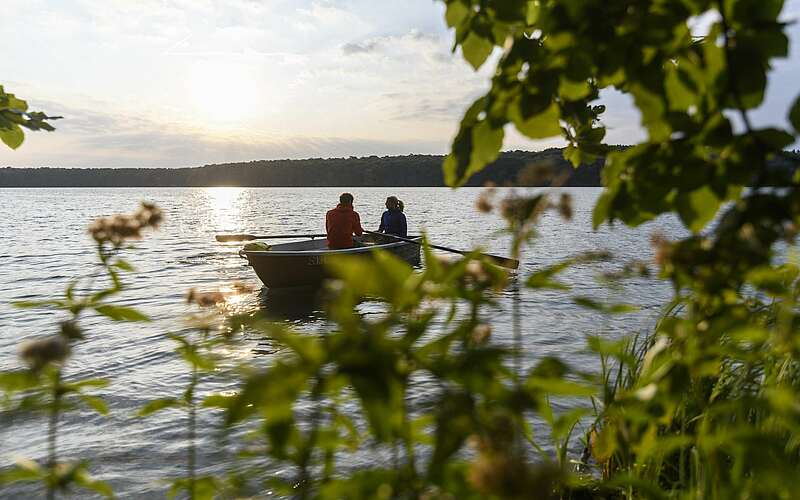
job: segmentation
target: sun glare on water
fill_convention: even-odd
[[[243,191],[243,188],[239,187],[212,187],[208,188],[205,188],[215,209],[223,210],[230,209],[234,203],[239,197]]]
[[[257,116],[261,107],[262,95],[255,72],[249,67],[237,64],[223,63],[207,63],[198,64],[191,73],[191,79],[188,83],[191,105],[199,119],[203,121],[203,126],[210,128],[225,128],[244,125],[242,122]]]
[[[241,198],[245,189],[238,187],[209,187],[204,190],[212,218],[212,222],[217,229],[224,230],[231,230],[240,226],[242,222],[242,202]]]

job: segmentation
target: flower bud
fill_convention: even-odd
[[[19,346],[19,356],[31,369],[36,371],[51,363],[61,363],[70,355],[70,348],[66,338],[61,335],[44,337],[24,342]]]
[[[60,332],[62,336],[69,340],[80,340],[84,339],[83,333],[82,331],[76,322],[72,320],[61,322],[60,327]]]
[[[489,338],[491,334],[491,327],[486,324],[478,324],[472,331],[471,335],[472,341],[476,344],[484,344]]]
[[[203,307],[207,307],[216,305],[225,301],[225,296],[221,291],[199,292],[192,288],[187,295],[187,303],[193,303]]]

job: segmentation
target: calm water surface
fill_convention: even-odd
[[[40,310],[22,310],[9,306],[13,300],[53,298],[72,280],[97,273],[94,245],[85,230],[89,222],[99,216],[133,211],[141,199],[155,202],[166,212],[163,228],[124,254],[139,272],[126,278],[127,289],[119,300],[152,316],[148,324],[113,324],[95,317],[86,317],[87,340],[76,346],[67,372],[110,379],[112,384],[103,394],[110,403],[110,417],[75,412],[63,420],[59,445],[61,458],[90,458],[94,475],[111,483],[120,498],[147,498],[163,496],[167,488],[161,480],[185,473],[185,418],[181,412],[165,411],[143,420],[132,417],[149,399],[178,395],[189,381],[184,365],[177,359],[166,333],[181,328],[178,319],[191,310],[183,300],[189,288],[214,289],[240,280],[255,287],[253,292],[237,298],[233,308],[239,312],[259,312],[293,325],[302,334],[320,334],[328,325],[320,306],[307,298],[267,292],[237,253],[238,245],[216,243],[213,235],[219,232],[246,232],[268,234],[323,231],[325,211],[335,205],[340,189],[232,188],[133,189],[0,189],[0,369],[17,368],[16,345],[24,339],[51,332],[60,316]],[[636,280],[622,289],[610,290],[596,283],[597,267],[583,266],[568,271],[563,279],[574,288],[571,293],[522,291],[524,363],[528,367],[545,355],[557,355],[576,366],[594,367],[594,359],[583,351],[586,334],[614,336],[648,329],[670,292],[666,284],[650,280]],[[509,241],[497,232],[504,225],[497,216],[477,213],[474,208],[480,189],[411,188],[399,189],[355,189],[356,207],[366,228],[377,228],[386,195],[393,193],[405,201],[410,233],[427,230],[436,244],[460,248],[480,245],[495,254],[508,254]],[[618,258],[603,269],[620,267],[624,260],[651,258],[649,235],[656,230],[676,237],[683,232],[675,219],[663,218],[634,230],[618,226],[591,231],[591,210],[600,190],[593,188],[573,188],[575,218],[567,223],[553,213],[546,214],[539,225],[539,237],[525,250],[519,272],[521,278],[544,266],[582,251],[606,249]],[[1,468],[11,463],[15,455],[41,459],[46,451],[45,420],[26,418],[0,429]],[[220,473],[230,455],[219,439],[217,414],[207,411],[200,412],[199,463],[200,474]],[[611,318],[600,316],[574,306],[572,295],[588,295],[600,300],[633,302],[643,307],[639,312]],[[229,353],[233,360],[251,359],[264,364],[282,353],[256,332],[244,332],[244,340]],[[498,309],[490,312],[494,329],[492,342],[510,344],[511,290],[500,294]],[[412,391],[410,407],[424,408],[428,389],[423,379]],[[351,457],[348,464],[354,467],[388,458],[367,452]],[[202,385],[205,392],[231,391],[236,386],[222,378]],[[379,313],[381,305],[368,302],[359,305],[360,314]],[[0,491],[0,497],[26,495],[32,491],[19,487]]]

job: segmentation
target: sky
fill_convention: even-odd
[[[445,26],[443,3],[428,0],[3,0],[4,19],[0,23],[3,56],[0,60],[0,85],[28,101],[33,109],[64,116],[53,133],[27,133],[24,145],[15,151],[0,147],[0,166],[119,167],[177,167],[265,159],[447,153],[465,107],[489,88],[491,63],[476,73],[452,48],[453,34]],[[800,89],[800,26],[790,26],[790,57],[777,63],[763,106],[753,114],[758,125],[784,125],[786,110]],[[614,92],[603,93],[608,143],[630,143],[645,136],[629,97]],[[510,131],[503,148],[537,150],[564,144],[559,138],[533,142]],[[782,17],[787,20],[800,19],[800,0],[788,0]]]

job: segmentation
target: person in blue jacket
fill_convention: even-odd
[[[385,205],[387,209],[382,215],[381,221],[378,232],[404,237],[407,237],[407,222],[404,213],[400,210],[401,203],[396,196],[389,196],[386,201]]]

